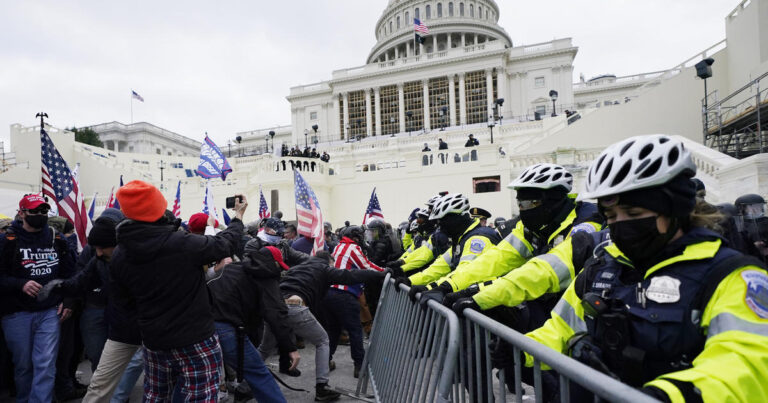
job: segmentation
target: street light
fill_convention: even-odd
[[[707,78],[712,77],[712,70],[711,66],[714,62],[714,58],[707,58],[695,64],[696,72],[698,77],[704,80],[704,101],[703,105],[704,111],[704,120],[705,125],[704,130],[705,134],[708,129],[708,99],[707,82]]]
[[[308,130],[306,129],[304,130],[305,140],[305,148],[309,147],[308,146],[307,138],[308,136]]]
[[[551,116],[554,117],[556,117],[557,116],[555,110],[555,103],[558,97],[558,92],[554,90],[550,90],[549,92],[549,96],[552,101],[553,105],[553,108]]]
[[[499,98],[494,101],[494,112],[495,118],[499,119],[499,124],[501,127],[503,116],[500,115],[499,110],[501,106],[502,106],[504,102],[504,98]]]
[[[270,129],[269,133],[268,133],[272,141],[272,150],[274,153],[274,141],[275,131],[271,130]]]
[[[318,142],[319,142],[318,139],[317,135],[318,129],[319,128],[317,124],[311,125],[314,132],[314,136],[313,143],[315,144],[315,148]]]
[[[242,140],[242,138],[241,136],[237,136],[235,139],[238,144],[238,157],[242,156],[241,155],[241,151],[240,144]]]
[[[411,122],[413,114],[413,112],[412,111],[408,111],[406,112],[407,122],[407,129],[409,134],[409,138],[411,135]]]
[[[160,170],[161,174],[161,180],[160,189],[162,190],[164,186],[163,185],[164,177],[163,172],[165,168],[165,164],[163,160],[162,159],[158,162],[158,166]]]
[[[495,121],[493,115],[490,115],[488,119],[488,126],[490,130],[490,141],[492,145],[494,143],[493,138],[493,128],[495,125]]]

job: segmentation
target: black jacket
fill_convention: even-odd
[[[302,298],[311,310],[315,311],[315,304],[322,300],[330,286],[334,284],[351,285],[383,279],[386,273],[372,270],[347,270],[335,268],[329,265],[327,260],[311,256],[306,262],[293,267],[285,273],[280,283],[280,289],[284,296],[296,295]]]
[[[284,262],[290,267],[306,262],[309,258],[311,256],[307,254],[292,248],[290,240],[283,239],[278,243],[273,245],[265,242],[261,239],[257,237],[254,237],[245,244],[244,251],[245,255],[250,252],[257,251],[266,246],[276,246],[281,252]]]
[[[54,279],[70,278],[74,273],[77,251],[70,246],[64,239],[56,237],[54,232],[47,224],[40,232],[28,232],[24,229],[20,220],[16,220],[11,224],[12,235],[6,234],[0,238],[0,295],[0,313],[3,315],[23,311],[41,311],[55,306],[62,301],[60,295],[52,294],[44,301],[38,301],[34,298],[29,296],[22,291],[24,285],[31,280],[43,285]]]
[[[260,258],[257,253],[253,258],[247,257],[241,262],[230,264],[224,268],[220,277],[209,281],[208,286],[213,299],[213,313],[215,321],[228,323],[236,327],[240,326],[253,328],[263,320],[267,322],[275,335],[280,351],[290,352],[297,350],[291,339],[291,331],[284,320],[287,314],[287,309],[279,287],[279,281],[282,270],[271,260]]]
[[[206,286],[203,266],[210,263],[232,255],[243,232],[243,222],[235,217],[227,229],[214,236],[204,236],[175,231],[173,226],[127,220],[117,226],[118,245],[111,259],[113,279],[111,289],[118,307],[128,306],[135,301],[138,318],[138,325],[144,345],[151,350],[166,350],[188,346],[202,341],[214,334],[213,317],[209,292]]]

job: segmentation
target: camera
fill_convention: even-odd
[[[238,198],[236,199],[240,202],[242,202],[242,199],[238,196],[234,196],[230,197],[227,197],[226,200],[226,208],[231,209],[233,209],[235,206],[235,199]]]

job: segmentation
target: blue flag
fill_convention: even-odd
[[[225,209],[222,210],[224,222],[228,227],[229,223],[230,225],[231,219]]]
[[[117,199],[115,196],[113,205],[112,207],[119,210],[120,209],[120,205]],[[120,186],[121,188],[124,184],[123,181],[123,177],[121,174],[120,179]]]
[[[233,171],[225,156],[216,144],[206,135],[205,141],[201,148],[200,161],[196,173],[205,178],[209,179],[219,177],[223,180],[225,180],[227,175]]]

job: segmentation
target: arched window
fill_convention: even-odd
[[[453,2],[450,2],[448,5],[448,11],[449,17],[453,17],[454,15],[454,7]]]
[[[389,24],[389,29],[390,35],[393,31],[393,23],[390,19]]]
[[[437,16],[438,18],[442,18],[442,3],[438,3],[437,6]]]
[[[485,17],[487,21],[489,18],[489,12],[490,11],[486,10],[486,15]]]
[[[469,13],[470,17],[474,17],[474,5],[472,4],[470,4],[469,9]]]
[[[478,6],[478,18],[482,19],[482,15],[483,15],[482,11],[482,7],[480,6]]]
[[[420,10],[419,8],[415,8],[414,18],[416,19],[420,19]]]
[[[426,5],[425,10],[425,17],[426,19],[430,19],[431,17],[431,7],[430,5]]]
[[[406,11],[405,14],[405,23],[407,24],[411,24],[412,22],[410,18],[410,15],[408,11]]]
[[[463,2],[459,4],[459,15],[463,17],[465,15],[464,4]]]
[[[398,30],[401,28],[401,20],[400,16],[397,16],[396,21],[396,26]]]

